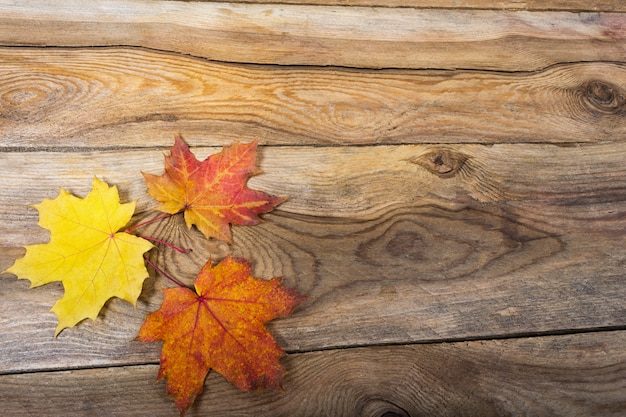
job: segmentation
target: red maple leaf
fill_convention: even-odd
[[[276,317],[288,315],[304,298],[295,291],[282,286],[279,278],[264,280],[252,277],[248,261],[227,257],[214,267],[209,261],[199,273],[195,282],[195,292],[185,287],[164,289],[165,298],[160,309],[148,315],[136,339],[147,342],[163,340],[160,369],[157,379],[167,378],[167,393],[173,396],[182,416],[202,390],[205,378],[210,369],[214,369],[239,388],[246,391],[261,388],[280,388],[285,371],[278,359],[285,354],[263,325]]]
[[[222,152],[209,156],[203,161],[198,161],[180,137],[176,136],[174,145],[169,156],[165,156],[165,173],[160,176],[143,173],[150,195],[162,203],[157,210],[172,214],[183,212],[188,228],[193,224],[208,238],[212,237],[228,242],[232,240],[229,224],[252,225],[259,223],[258,214],[268,212],[286,199],[272,196],[261,191],[253,190],[246,187],[247,179],[258,172],[255,166],[257,144],[256,140],[249,144],[236,143],[223,148]]]

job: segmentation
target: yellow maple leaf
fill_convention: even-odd
[[[94,178],[91,192],[83,199],[76,197],[61,189],[59,196],[52,200],[46,199],[34,206],[39,212],[39,226],[50,230],[50,243],[26,246],[26,255],[18,260],[6,271],[17,275],[19,279],[29,279],[33,287],[56,281],[62,281],[65,291],[63,297],[57,301],[51,310],[57,315],[59,322],[55,333],[55,337],[65,328],[72,327],[85,318],[95,319],[108,299],[118,297],[134,304],[141,293],[143,282],[148,275],[142,255],[154,246],[146,240],[127,233],[118,231],[130,221],[135,209],[135,202],[120,204],[116,186],[109,187],[104,181]]]

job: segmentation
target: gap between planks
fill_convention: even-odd
[[[626,12],[626,5],[618,1],[594,0],[590,1],[580,0],[566,0],[562,1],[546,0],[540,0],[518,1],[514,0],[494,2],[490,0],[465,0],[461,3],[449,0],[234,0],[195,0],[199,1],[212,1],[218,3],[263,4],[281,4],[302,5],[335,6],[377,7],[400,8],[431,9],[465,10],[522,11],[554,11],[587,12],[609,11],[616,12]]]
[[[361,344],[297,350],[293,349],[285,349],[285,356],[299,355],[320,352],[343,351],[352,351],[373,348],[385,348],[419,346],[456,345],[466,343],[485,343],[501,341],[514,343],[521,340],[550,340],[561,337],[572,337],[579,336],[590,337],[594,335],[613,334],[620,332],[626,333],[626,325],[622,326],[610,326],[599,328],[553,331],[537,333],[529,333],[509,334],[500,336],[492,335],[485,337],[478,336],[474,337],[454,338],[434,340],[427,340],[414,342],[366,344]],[[7,375],[23,375],[45,373],[59,373],[71,371],[124,368],[128,368],[142,366],[159,365],[159,361],[151,360],[119,363],[103,364],[87,366],[67,366],[55,368],[35,369],[28,369],[13,371],[0,371],[0,376]],[[162,342],[154,342],[160,346]]]

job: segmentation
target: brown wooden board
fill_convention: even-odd
[[[422,145],[356,147],[264,147],[260,154],[262,174],[251,179],[250,186],[290,198],[262,224],[251,228],[234,227],[233,254],[251,259],[259,277],[284,276],[284,283],[311,297],[293,316],[270,325],[283,346],[291,352],[360,345],[470,339],[626,326],[623,286],[626,225],[624,143],[610,143],[576,147],[545,145],[460,145],[447,147]],[[5,276],[0,282],[3,298],[1,348],[6,354],[0,358],[3,372],[134,363],[157,358],[156,348],[131,342],[147,312],[158,308],[163,279],[149,281],[137,309],[114,300],[96,323],[86,322],[52,340],[55,317],[47,311],[63,291],[59,284],[28,290],[27,284]],[[153,216],[146,211],[152,206],[139,171],[162,173],[162,152],[137,149],[102,152],[6,152],[0,155],[6,172],[0,198],[0,220],[5,226],[0,242],[2,270],[23,253],[19,246],[46,241],[47,233],[36,225],[37,212],[27,205],[56,196],[59,185],[80,196],[88,192],[93,174],[118,186],[125,201],[137,199],[143,217]],[[209,242],[183,226],[178,217],[144,232],[168,240],[183,233],[195,256],[174,256],[165,250],[156,255],[169,270],[190,282],[207,258],[218,259],[228,253],[228,246]],[[198,158],[204,158],[214,148],[195,148]]]
[[[477,69],[516,71],[542,69],[561,62],[622,60],[626,52],[626,13],[576,13],[557,11],[536,12],[499,10],[465,10],[353,7],[302,5],[232,4],[227,3],[129,0],[119,1],[91,0],[89,8],[80,0],[68,0],[58,3],[31,0],[27,2],[0,3],[0,46],[62,46],[71,47],[134,46],[189,55],[227,62],[291,65],[339,66],[364,68]]]
[[[622,140],[626,135],[626,67],[624,63],[586,63],[558,65],[542,71],[525,73],[511,73],[476,71],[375,71],[219,64],[199,59],[137,49],[70,49],[0,48],[0,97],[4,98],[0,121],[1,146],[11,148],[107,148],[169,146],[173,132],[181,132],[192,145],[220,145],[238,140],[249,141],[256,138],[267,144],[335,144],[476,143],[527,142],[544,143],[581,143]]]
[[[187,229],[180,215],[138,229],[139,234],[173,241],[193,252],[182,255],[160,246],[150,258],[189,286],[206,260],[218,261],[229,253],[249,259],[258,278],[283,277],[283,283],[309,297],[291,316],[267,324],[271,333],[288,353],[283,362],[288,372],[283,392],[241,393],[213,372],[189,416],[393,416],[451,415],[618,416],[626,410],[625,358],[626,302],[626,9],[622,2],[567,0],[526,1],[302,0],[221,2],[132,0],[0,1],[0,272],[25,253],[22,246],[46,242],[49,233],[37,225],[36,202],[57,196],[60,186],[81,197],[89,191],[94,175],[119,188],[122,200],[139,202],[134,224],[155,216],[156,203],[147,195],[141,172],[160,174],[174,134],[180,133],[200,160],[231,142],[259,139],[259,174],[249,181],[250,187],[290,198],[255,227],[233,227],[234,244],[205,239],[196,229]],[[133,341],[146,315],[160,306],[163,288],[174,285],[152,270],[136,307],[118,299],[111,299],[95,321],[87,320],[53,338],[57,318],[49,310],[64,291],[60,282],[30,289],[28,282],[7,273],[0,275],[0,405],[5,415],[176,416],[174,402],[166,396],[164,382],[155,385],[161,344]]]
[[[496,416],[523,415],[568,417],[573,415],[620,416],[626,407],[626,354],[623,348],[626,338],[624,331],[575,335],[424,345],[358,348],[288,355],[283,361],[288,371],[282,392],[240,392],[216,373],[209,373],[203,392],[188,413],[189,417],[206,415],[288,417],[328,415],[342,417],[413,416],[429,415],[446,416]],[[157,365],[140,366],[0,376],[0,400],[5,414],[17,417],[37,415],[56,416],[172,416],[177,414],[173,403],[166,397],[164,383],[153,384],[157,371]]]
[[[300,4],[336,6],[369,6],[392,7],[431,8],[456,9],[480,9],[503,10],[535,10],[540,11],[553,10],[576,11],[609,11],[622,12],[626,11],[626,5],[619,1],[611,0],[594,0],[590,1],[580,0],[514,0],[504,1],[482,0],[358,0],[238,0],[234,2],[225,0],[217,0],[217,2],[234,3],[279,4]],[[195,1],[209,1],[207,0],[191,0]]]

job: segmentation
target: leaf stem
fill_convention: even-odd
[[[125,228],[125,232],[130,234],[132,232],[137,229],[141,227],[172,216],[174,214],[168,213],[161,215],[148,220],[137,224],[126,229]]]
[[[142,238],[149,241],[154,242],[165,245],[166,246],[180,253],[186,254],[192,251],[192,249],[183,249],[163,240],[151,237],[147,237],[143,236],[140,238]]]
[[[153,268],[160,274],[178,286],[182,288],[188,288],[187,286],[172,276],[167,273],[159,267],[153,262],[145,256],[144,255],[144,260]]]

